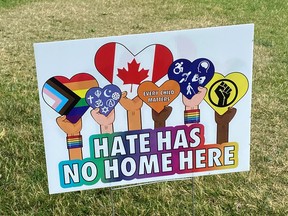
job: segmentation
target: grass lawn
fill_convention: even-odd
[[[176,1],[134,0],[70,0],[36,0],[0,0],[0,153],[0,215],[111,215],[112,209],[110,189],[101,189],[53,195],[48,194],[44,148],[40,116],[40,112],[33,47],[33,43],[40,42],[129,34],[247,23],[255,23],[252,124],[251,161],[251,172],[199,177],[194,179],[194,202],[192,202],[192,181],[189,180],[155,184],[113,191],[114,209],[116,215],[192,215],[193,205],[195,215],[288,215],[288,107],[288,2],[281,0],[245,0],[241,1],[219,0],[180,0]]]

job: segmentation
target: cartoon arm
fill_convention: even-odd
[[[188,126],[189,126],[194,123],[199,123],[200,121],[200,112],[199,105],[205,97],[207,90],[205,87],[200,87],[199,85],[198,90],[199,92],[192,97],[191,99],[187,99],[183,94],[182,99],[182,101],[185,106],[184,117],[184,123]]]
[[[172,107],[170,106],[165,106],[163,110],[159,113],[152,109],[152,117],[154,121],[154,126],[155,130],[157,128],[165,127],[166,125],[166,121],[170,115],[172,111]]]
[[[56,121],[58,125],[67,135],[66,139],[67,143],[67,147],[69,154],[69,158],[70,160],[79,159],[81,160],[83,158],[82,149],[83,145],[82,142],[82,136],[80,133],[80,132],[82,128],[82,120],[81,118],[74,124],[67,120],[65,115],[64,115],[57,118]]]
[[[237,111],[237,109],[235,108],[231,108],[229,107],[227,111],[222,115],[218,114],[215,110],[215,121],[217,124],[217,143],[220,144],[227,142],[228,142],[229,138],[229,124],[230,122],[234,117]]]
[[[141,108],[143,104],[143,102],[137,95],[135,98],[131,99],[127,98],[127,93],[125,90],[122,94],[120,101],[120,103],[125,110],[126,108],[127,112],[128,130],[140,130],[142,129],[141,112]]]
[[[101,134],[108,133],[113,133],[114,131],[113,123],[115,119],[115,113],[114,109],[111,111],[107,117],[99,112],[101,110],[98,108],[91,110],[91,115],[96,122],[100,125],[100,128]]]
[[[215,110],[215,121],[217,124],[217,143],[219,144],[223,143],[228,142],[229,138],[229,124],[230,122],[234,117],[237,111],[236,108],[231,108],[229,107],[227,111],[222,115],[218,114]],[[228,100],[229,97],[232,90],[225,82],[221,82],[219,86],[215,89],[215,92],[218,98],[219,99],[218,104],[219,107],[223,107],[227,106]]]

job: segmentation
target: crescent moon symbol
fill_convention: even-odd
[[[107,92],[108,89],[107,88],[104,92],[104,96],[109,98],[110,97],[112,96],[110,95],[108,95]]]

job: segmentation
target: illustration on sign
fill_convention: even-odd
[[[200,59],[197,59],[191,63],[189,60],[185,59],[179,59],[173,62],[174,63],[170,66],[168,74],[169,78],[169,79],[174,80],[178,82],[180,86],[182,94],[189,99],[191,99],[194,95],[198,93],[198,88],[199,86],[204,87],[212,78],[214,74],[215,69],[213,63],[208,59],[202,58],[198,58]]]
[[[174,180],[205,175],[245,171],[249,170],[249,160],[251,97],[253,24],[205,29],[146,34],[49,43],[34,44],[40,99],[49,187],[49,193],[55,193],[168,180]],[[188,44],[186,48],[177,45],[185,39]],[[191,55],[187,56],[187,50],[191,50]],[[232,37],[236,40],[227,40]]]

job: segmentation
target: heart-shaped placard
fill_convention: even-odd
[[[89,74],[85,73],[80,73],[75,75],[70,79],[63,76],[55,76],[46,81],[43,87],[42,92],[42,96],[45,102],[53,109],[61,115],[66,115],[66,117],[71,123],[75,123],[82,117],[89,107],[85,100],[85,95],[88,90],[93,87],[98,87],[98,82],[94,77]]]
[[[110,84],[110,85],[105,86],[103,89],[99,87],[89,89],[87,93],[86,94],[86,101],[93,109],[98,108],[100,113],[106,116],[110,115],[109,114],[114,108],[118,103],[121,97],[121,92],[120,88],[115,85]]]
[[[185,59],[179,59],[173,62],[169,68],[168,75],[168,76],[170,80],[174,80],[179,83],[181,93],[189,99],[191,99],[194,95],[198,93],[198,88],[199,86],[204,87],[212,78],[214,74],[215,70],[215,68],[213,64],[209,59],[204,58],[201,58],[197,59],[191,63],[189,60]]]
[[[234,72],[224,76],[219,73],[215,73],[211,81],[206,85],[207,93],[204,99],[218,114],[223,115],[227,111],[229,107],[233,107],[246,93],[248,89],[249,85],[248,79],[245,76],[245,75],[239,72]]]
[[[173,61],[173,56],[170,50],[166,46],[159,44],[153,44],[146,47],[136,54],[132,52],[122,44],[113,42],[102,45],[97,51],[95,55],[94,61],[96,69],[111,83],[116,85],[120,87],[121,91],[127,91],[127,97],[131,99],[137,96],[137,89],[141,82],[146,81],[151,81],[155,83],[167,74],[169,67]]]
[[[164,107],[168,105],[179,95],[180,91],[180,87],[178,83],[173,80],[169,80],[165,82],[159,87],[155,84],[152,82],[148,81],[144,82],[139,86],[138,90],[138,94],[139,98],[154,110],[159,113],[164,109]]]

